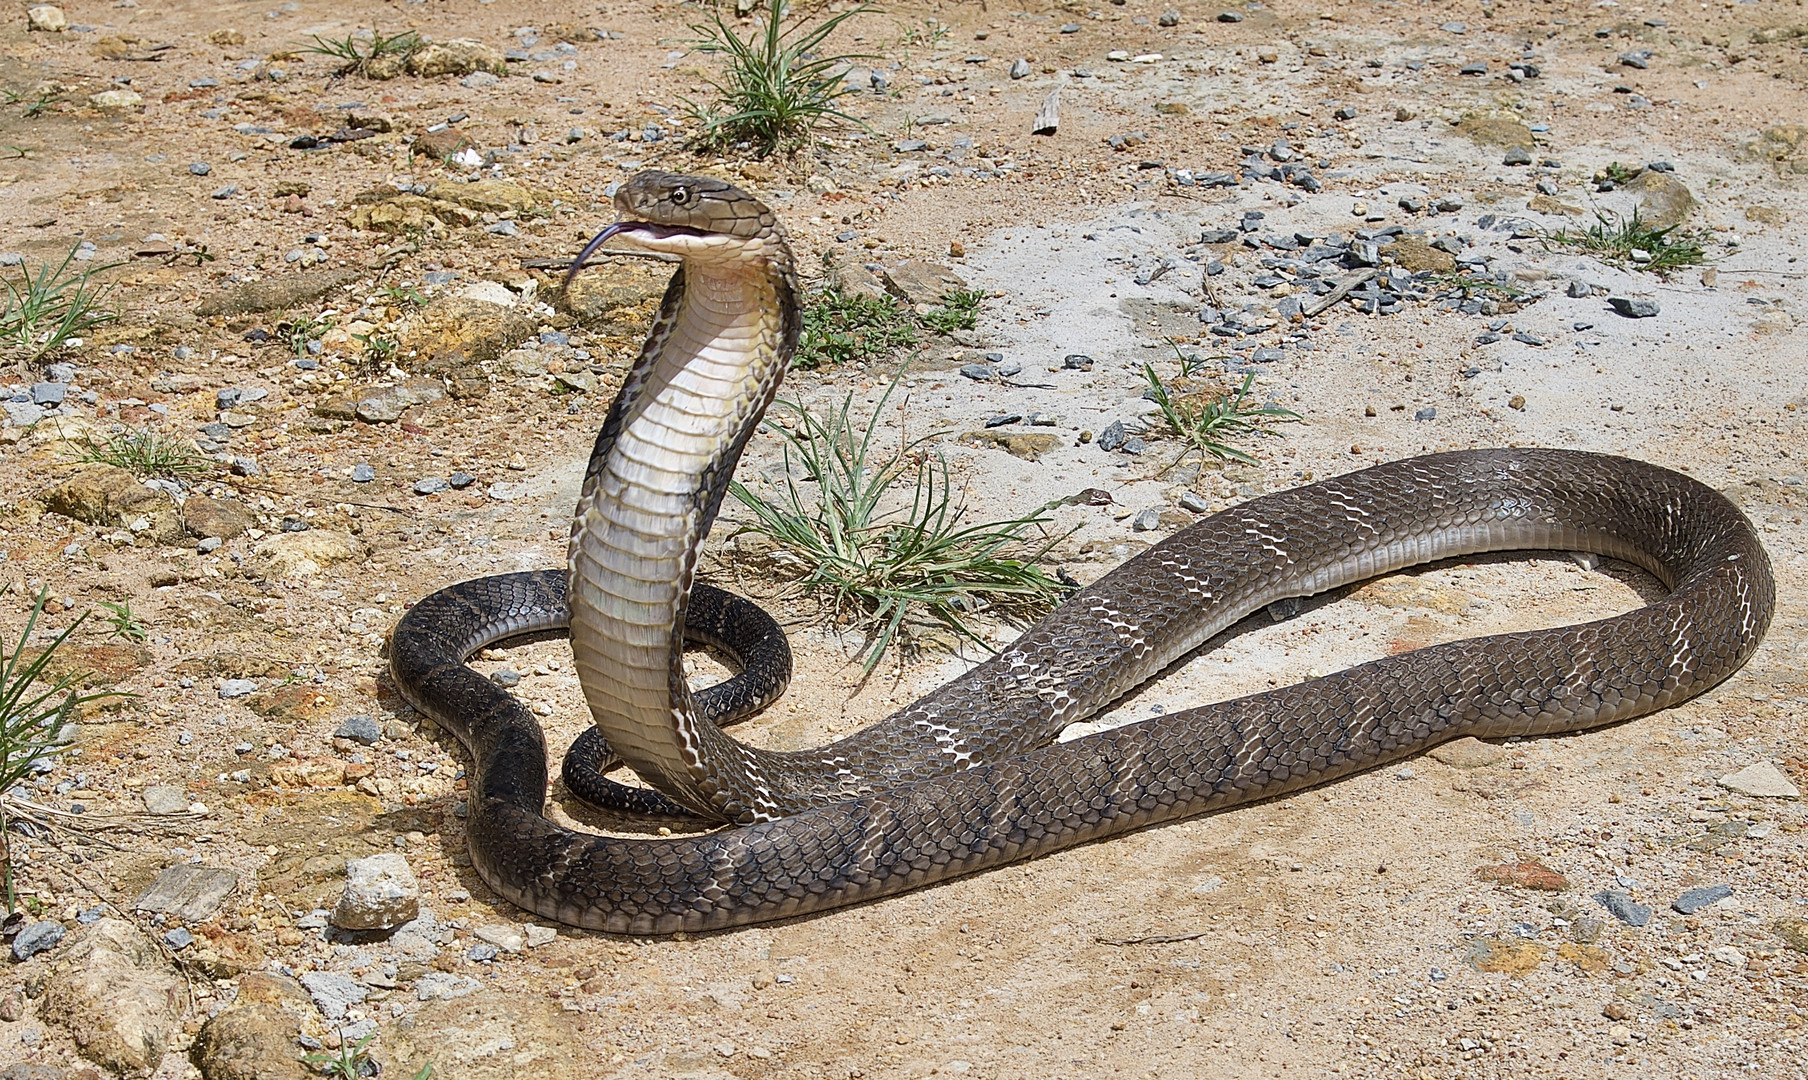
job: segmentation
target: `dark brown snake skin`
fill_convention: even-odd
[[[1570,732],[1647,714],[1703,692],[1735,672],[1754,651],[1770,620],[1775,592],[1768,560],[1747,520],[1727,498],[1686,475],[1623,458],[1541,448],[1452,452],[1407,459],[1254,500],[1190,526],[1081,591],[996,657],[863,733],[808,754],[767,756],[764,767],[819,772],[830,762],[862,776],[859,797],[809,806],[791,816],[692,836],[630,840],[567,831],[542,817],[548,768],[541,726],[521,703],[462,664],[486,643],[564,625],[564,576],[553,571],[464,582],[425,598],[403,618],[391,638],[392,673],[407,699],[454,732],[471,752],[468,842],[476,871],[512,903],[558,921],[613,932],[645,934],[727,927],[848,905],[1167,821],[1293,791],[1411,756],[1447,739]],[[1604,621],[1442,644],[1249,697],[1169,714],[1060,745],[1050,740],[1232,623],[1280,598],[1306,596],[1411,565],[1468,554],[1520,549],[1593,552],[1644,566],[1671,590],[1660,601]]]

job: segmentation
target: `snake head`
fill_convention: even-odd
[[[566,285],[594,252],[612,240],[624,249],[662,255],[675,255],[689,262],[744,262],[773,257],[776,250],[784,247],[784,234],[775,214],[763,202],[733,185],[718,179],[651,170],[637,173],[621,184],[613,200],[620,219],[592,238],[567,271]]]

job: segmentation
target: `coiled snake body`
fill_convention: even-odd
[[[1495,737],[1579,730],[1648,713],[1703,692],[1738,669],[1757,645],[1770,619],[1775,593],[1768,561],[1747,520],[1725,497],[1683,474],[1623,458],[1553,450],[1476,450],[1406,459],[1254,500],[1191,525],[1077,594],[997,656],[877,725],[819,750],[788,754],[745,747],[722,733],[716,720],[765,701],[733,701],[743,682],[693,696],[679,662],[687,633],[753,658],[767,692],[784,683],[783,636],[733,599],[693,583],[695,559],[743,445],[775,392],[797,338],[797,291],[784,232],[765,205],[721,181],[642,172],[615,196],[621,220],[596,238],[574,267],[605,241],[682,258],[652,331],[598,437],[573,526],[568,569],[466,581],[423,599],[391,635],[392,674],[406,699],[457,734],[472,754],[467,829],[474,869],[504,898],[546,917],[606,931],[644,934],[733,926],[850,904],[1160,822],[1276,795],[1397,760],[1455,736]],[[1671,590],[1661,601],[1598,622],[1442,644],[1237,700],[1179,712],[1058,745],[1053,737],[1260,607],[1434,559],[1505,549],[1588,551],[1642,565]],[[541,727],[527,708],[462,663],[489,642],[568,625],[585,698],[610,749],[675,803],[728,827],[700,835],[627,839],[572,832],[543,818],[548,766]]]

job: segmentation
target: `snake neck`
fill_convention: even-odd
[[[788,252],[781,236],[769,258],[726,266],[687,264],[674,278],[654,328],[600,435],[578,506],[568,556],[572,648],[587,704],[611,746],[640,777],[678,801],[708,816],[744,816],[745,810],[725,807],[726,798],[712,774],[718,741],[738,746],[696,715],[681,663],[685,613],[699,551],[745,442],[773,397],[796,342],[795,299]]]

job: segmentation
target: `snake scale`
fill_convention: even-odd
[[[1764,635],[1775,599],[1769,562],[1748,521],[1728,499],[1687,475],[1624,458],[1549,449],[1476,449],[1400,460],[1250,501],[1192,524],[1083,589],[992,659],[861,733],[812,751],[783,753],[746,747],[721,732],[719,721],[765,702],[787,678],[789,656],[770,621],[738,638],[745,604],[694,582],[696,557],[741,450],[771,400],[798,338],[798,291],[784,230],[762,202],[721,181],[648,171],[629,178],[614,197],[620,220],[596,237],[573,268],[604,244],[681,260],[647,341],[599,433],[573,523],[567,569],[475,579],[426,596],[401,619],[390,638],[392,676],[406,699],[457,735],[470,751],[468,841],[475,871],[504,898],[544,917],[605,931],[644,934],[725,927],[834,908],[1198,813],[1286,793],[1413,755],[1443,740],[1576,731],[1652,712],[1705,691],[1738,669]],[[1248,697],[1169,714],[1065,743],[1053,741],[1063,726],[1095,713],[1252,611],[1418,563],[1514,548],[1591,552],[1641,565],[1669,589],[1659,601],[1602,621],[1441,644]],[[546,820],[547,756],[540,724],[520,702],[463,664],[474,651],[501,639],[568,627],[581,685],[606,748],[677,805],[724,827],[694,835],[624,838],[574,832]],[[693,695],[679,663],[686,636],[719,644],[752,665],[739,679]]]

